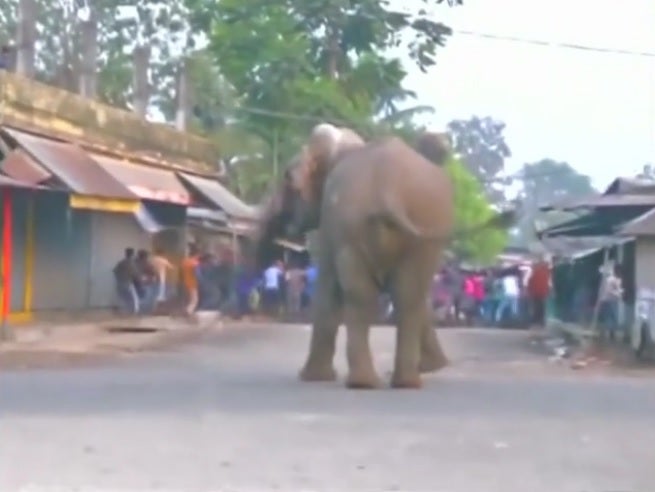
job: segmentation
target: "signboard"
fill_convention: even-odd
[[[69,203],[71,208],[119,213],[135,213],[139,210],[140,202],[136,200],[118,199],[71,194]]]

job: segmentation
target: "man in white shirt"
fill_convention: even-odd
[[[497,308],[495,318],[496,324],[500,324],[503,319],[503,315],[506,309],[510,309],[510,316],[512,321],[517,319],[519,312],[519,302],[520,292],[519,279],[515,273],[507,273],[501,278],[502,286],[502,296]]]
[[[620,276],[618,274],[617,267],[612,264],[605,269],[601,268],[601,272],[603,276],[601,280],[601,287],[599,311],[599,321],[604,333],[607,338],[614,339],[619,328],[619,316],[620,306],[623,296],[623,288]]]
[[[282,264],[280,261],[276,261],[264,271],[264,286],[263,295],[264,307],[271,315],[279,308],[280,296],[280,291],[282,276],[283,275]]]

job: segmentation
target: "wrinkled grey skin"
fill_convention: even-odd
[[[399,139],[390,138],[368,144],[351,131],[324,124],[315,127],[307,143],[291,165],[262,223],[258,244],[263,252],[268,239],[282,232],[295,235],[317,228],[319,251],[317,260],[319,271],[314,302],[313,323],[309,354],[300,376],[304,381],[325,381],[337,378],[333,363],[338,325],[346,324],[348,372],[346,383],[350,388],[377,388],[380,384],[369,346],[369,328],[375,318],[378,295],[385,288],[392,296],[396,316],[397,338],[392,387],[415,388],[421,385],[420,372],[435,371],[445,366],[447,361],[430,323],[429,309],[426,302],[431,281],[453,227],[454,214],[451,184],[444,170],[432,163]],[[435,136],[436,148],[446,144]]]

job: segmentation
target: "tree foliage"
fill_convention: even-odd
[[[497,179],[504,169],[505,159],[511,156],[511,152],[503,134],[505,127],[504,123],[489,116],[485,117],[474,116],[469,119],[455,120],[448,124],[448,129],[452,137],[454,150],[461,158],[467,167],[482,184],[486,194],[493,203],[501,203],[505,199],[502,181]]]
[[[477,226],[491,219],[496,213],[485,196],[484,189],[462,160],[453,157],[445,167],[453,183],[455,194],[456,223],[459,230]],[[465,235],[455,241],[454,248],[459,257],[485,264],[492,261],[504,248],[507,238],[507,233],[502,230],[490,228],[469,235]]]
[[[350,1],[284,0],[273,2],[262,0],[186,0],[194,29],[205,33],[210,41],[209,49],[228,82],[240,92],[241,103],[235,118],[238,123],[268,143],[277,162],[286,160],[296,150],[297,136],[304,134],[307,126],[322,120],[350,126],[368,136],[376,130],[372,122],[377,115],[391,117],[401,103],[416,96],[401,86],[406,73],[400,60],[383,54],[390,48],[400,46],[402,33],[413,35],[406,51],[422,70],[434,65],[437,48],[443,45],[451,30],[446,26],[432,20],[429,12],[422,10],[414,16],[394,11],[388,2],[375,0]],[[443,0],[421,0],[425,7],[441,4]]]
[[[570,214],[559,212],[540,213],[539,209],[543,206],[560,202],[568,198],[588,196],[597,192],[593,186],[590,176],[578,173],[569,163],[547,158],[533,163],[524,164],[519,174],[522,180],[521,189],[517,198],[522,205],[522,215],[515,232],[515,241],[522,245],[528,245],[535,240],[535,229],[542,229],[554,224],[571,218]]]
[[[115,106],[129,108],[132,95],[132,76],[133,70],[132,51],[138,41],[151,48],[150,78],[152,86],[152,103],[157,108],[171,99],[174,85],[174,75],[180,53],[193,46],[193,39],[187,27],[187,11],[182,0],[94,0],[89,2],[91,15],[98,23],[98,95],[101,100]],[[52,0],[35,0],[37,9],[36,77],[40,80],[69,90],[76,90],[80,64],[81,45],[79,12],[76,3]],[[19,0],[0,0],[0,39],[14,44]],[[131,9],[137,15],[133,17],[122,15]]]

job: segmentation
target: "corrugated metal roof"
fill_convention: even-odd
[[[180,177],[195,190],[224,211],[230,216],[242,219],[255,220],[258,216],[256,208],[245,203],[217,181],[199,177],[185,173],[179,173]]]
[[[655,209],[654,209],[626,223],[619,231],[620,235],[637,236],[655,236]]]
[[[605,195],[616,194],[637,194],[642,195],[655,194],[655,181],[643,178],[623,177],[617,178],[609,185],[604,193]]]
[[[25,183],[36,184],[42,183],[54,177],[48,170],[41,166],[29,155],[22,148],[16,148],[8,154],[2,162],[1,166],[2,172],[14,179]]]
[[[25,189],[35,189],[42,188],[37,185],[33,185],[33,184],[20,181],[7,176],[0,175],[0,187],[22,188]]]
[[[228,219],[224,211],[220,211],[207,209],[198,207],[188,207],[186,212],[188,218],[205,220],[211,220],[216,222],[227,223]]]
[[[572,200],[567,203],[565,202],[556,205],[540,208],[545,211],[554,210],[572,210],[584,208],[618,207],[641,206],[655,206],[655,195],[641,194],[611,194],[607,195],[601,195],[593,196],[577,200]]]
[[[175,172],[150,166],[136,164],[95,153],[90,153],[91,157],[102,167],[132,192],[143,199],[186,205],[190,203],[190,194],[177,177]]]
[[[34,135],[11,128],[4,127],[3,130],[11,137],[30,155],[40,164],[57,177],[72,191],[78,194],[105,197],[131,199],[138,197],[97,163],[83,150],[75,145]]]
[[[541,243],[546,251],[557,256],[566,257],[572,257],[575,255],[584,254],[595,251],[608,245],[623,241],[623,239],[612,236],[578,237],[573,237],[559,236],[557,237],[545,237],[541,239]]]

